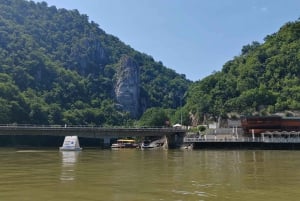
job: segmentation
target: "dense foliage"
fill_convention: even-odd
[[[210,117],[216,119],[220,117],[228,117],[229,113],[235,113],[239,115],[265,115],[290,110],[300,110],[300,21],[286,23],[278,32],[266,37],[263,44],[256,42],[243,47],[240,55],[225,63],[221,71],[215,73],[192,85],[188,93],[188,99],[184,109],[192,112],[198,119],[198,121],[202,121]]]
[[[140,120],[140,122],[139,120],[140,126],[152,126],[150,127],[159,126],[168,126],[169,124],[169,118],[165,110],[164,110],[160,108],[149,108],[143,115]]]
[[[284,25],[278,32],[266,37],[264,43],[253,42],[243,47],[240,55],[225,64],[220,72],[216,72],[200,81],[193,83],[174,71],[163,66],[162,62],[156,62],[151,56],[138,52],[121,42],[117,37],[107,34],[94,22],[89,20],[87,15],[82,15],[76,10],[58,9],[54,6],[48,7],[47,2],[35,3],[31,1],[19,0],[0,0],[0,124],[9,123],[52,124],[131,125],[135,123],[128,113],[119,110],[114,97],[114,88],[119,60],[125,55],[132,58],[140,68],[140,87],[142,112],[140,121],[140,125],[147,126],[166,126],[178,123],[186,125],[197,125],[210,118],[216,120],[222,117],[227,117],[231,114],[244,115],[258,114],[262,115],[291,110],[300,110],[300,21],[290,22]]]
[[[19,0],[0,0],[0,115],[0,124],[9,123],[54,124],[83,124],[106,125],[123,125],[133,121],[127,113],[119,110],[116,106],[113,94],[115,77],[117,65],[121,57],[125,55],[132,57],[140,68],[141,91],[143,111],[151,107],[170,108],[176,109],[181,103],[181,97],[186,91],[191,82],[183,75],[179,75],[174,71],[163,66],[162,62],[156,62],[152,57],[134,50],[114,36],[107,34],[93,21],[89,22],[88,16],[80,14],[77,10],[58,9],[54,6],[48,7],[47,2],[35,3],[31,1]]]

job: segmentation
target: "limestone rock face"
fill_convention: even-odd
[[[82,39],[72,45],[70,56],[73,62],[67,65],[71,66],[71,68],[75,68],[80,74],[85,75],[89,74],[90,73],[95,74],[101,70],[107,61],[107,57],[105,53],[105,51],[100,42],[95,38],[86,39],[88,38],[82,38]]]
[[[120,64],[116,74],[117,76],[115,87],[115,96],[117,101],[119,105],[124,111],[128,111],[131,115],[134,118],[138,116],[139,112],[139,108],[140,86],[140,73],[138,65],[135,63],[133,59],[127,56],[123,56],[120,60]]]

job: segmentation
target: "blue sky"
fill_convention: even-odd
[[[80,13],[88,15],[89,19],[97,23],[107,33],[117,36],[120,40],[129,45],[136,50],[152,56],[156,61],[160,61],[167,67],[173,69],[178,73],[185,74],[188,79],[195,81],[199,80],[213,73],[222,69],[223,64],[239,55],[242,47],[254,41],[263,42],[263,39],[268,35],[278,31],[281,26],[288,22],[297,20],[300,16],[299,7],[300,9],[300,0],[46,0],[49,6],[54,5],[59,8],[73,9],[77,9]]]

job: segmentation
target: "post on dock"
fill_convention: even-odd
[[[238,128],[236,126],[235,130],[236,136],[237,141],[239,137],[238,132]]]

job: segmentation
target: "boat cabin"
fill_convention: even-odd
[[[112,144],[111,147],[112,148],[137,148],[138,146],[138,145],[135,140],[131,139],[118,139],[117,142]]]

